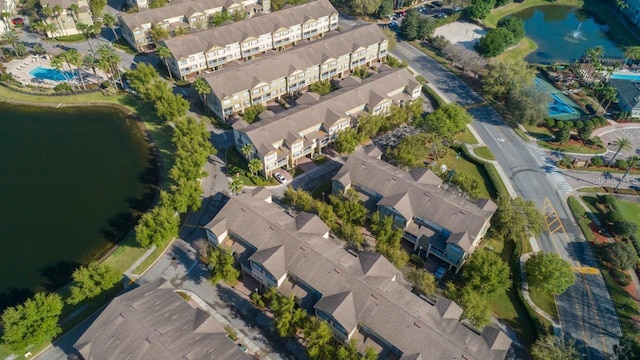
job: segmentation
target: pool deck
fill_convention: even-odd
[[[13,75],[13,77],[25,86],[31,85],[39,87],[52,88],[61,83],[57,81],[36,78],[28,73],[37,67],[52,69],[48,55],[32,55],[22,59],[15,59],[5,64],[6,70]],[[82,73],[85,84],[94,83],[99,84],[107,78],[101,70],[96,70],[98,77],[91,71],[83,69]],[[70,81],[65,81],[74,85],[79,85],[79,79],[75,78]],[[63,70],[68,71],[68,69],[64,69]]]

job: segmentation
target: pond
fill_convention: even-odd
[[[511,15],[523,19],[525,27],[526,36],[536,42],[538,48],[525,59],[529,62],[542,64],[569,63],[582,56],[586,49],[601,45],[605,51],[604,57],[622,58],[622,51],[607,35],[608,27],[604,24],[598,23],[592,15],[582,10],[573,7],[556,5],[546,5],[526,9]]]
[[[54,290],[68,282],[74,267],[103,255],[130,231],[135,222],[135,216],[146,209],[154,195],[157,173],[151,160],[152,151],[136,121],[125,119],[125,114],[114,109],[94,107],[56,109],[0,104],[0,235],[0,309],[19,302],[37,290]]]

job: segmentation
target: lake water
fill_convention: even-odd
[[[526,60],[531,63],[549,64],[556,63],[569,63],[582,56],[586,49],[599,45],[603,46],[605,51],[604,57],[622,58],[622,51],[606,34],[608,27],[604,24],[598,23],[589,13],[572,7],[555,5],[546,5],[523,10],[512,15],[524,20],[526,36],[535,41],[538,47],[534,52],[527,56]]]
[[[64,285],[75,267],[102,255],[128,232],[134,224],[133,215],[145,210],[153,194],[156,172],[151,166],[151,151],[141,130],[135,121],[127,120],[122,112],[107,108],[59,109],[14,106],[0,103],[0,309],[23,300],[35,290],[45,289],[52,290]]]

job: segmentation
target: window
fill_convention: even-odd
[[[337,65],[337,61],[333,61],[329,64],[332,66],[336,66]]]
[[[238,100],[239,98],[239,97],[237,94],[233,96],[233,100]]]
[[[231,102],[231,100],[229,99],[227,99],[223,101],[223,105],[229,105]]]
[[[260,89],[255,89],[251,92],[255,95],[256,94],[258,94],[260,93]]]
[[[225,51],[226,50],[222,49],[217,51],[217,55],[221,55],[225,53]]]
[[[190,56],[188,59],[189,62],[194,62],[195,60],[195,56]]]

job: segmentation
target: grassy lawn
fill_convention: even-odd
[[[142,274],[155,262],[158,257],[160,257],[171,243],[172,242],[167,242],[164,246],[158,247],[144,260],[140,264],[140,265],[133,270],[132,273],[138,275]]]
[[[537,49],[537,45],[532,39],[525,37],[520,42],[518,45],[504,52],[496,57],[496,59],[501,60],[509,60],[524,59],[528,55]]]
[[[564,152],[586,154],[593,154],[595,155],[600,154],[604,154],[606,151],[606,149],[594,149],[587,146],[582,145],[572,141],[564,144],[559,144],[546,141],[537,141],[538,145],[547,149],[560,151]]]
[[[536,287],[530,286],[529,290],[531,298],[534,303],[548,314],[557,319],[558,317],[557,309],[555,301],[553,295]]]
[[[328,199],[329,194],[331,194],[332,190],[332,184],[331,180],[327,180],[316,187],[313,190],[311,194],[313,198],[318,200],[322,200],[323,192],[325,195],[325,199]]]
[[[470,145],[474,145],[479,143],[478,141],[468,128],[464,130],[464,131],[456,135],[455,138],[456,140]]]
[[[480,146],[482,147],[478,147],[473,150],[476,155],[484,159],[489,160],[495,160],[495,158],[488,147],[484,146]]]
[[[539,140],[546,140],[554,137],[553,136],[553,135],[547,127],[537,126],[535,125],[523,124],[529,135]]]
[[[508,15],[519,11],[527,8],[542,5],[566,5],[578,7],[582,7],[584,2],[581,0],[557,0],[552,3],[547,0],[529,0],[519,3],[512,3],[506,6],[502,7],[498,9],[494,9],[483,21],[484,25],[491,27],[496,27],[499,20],[504,17]]]
[[[519,339],[527,345],[531,345],[536,340],[535,331],[530,321],[526,311],[515,293],[516,289],[511,289],[498,294],[490,300],[492,307],[492,312],[499,318],[506,322],[513,331],[517,334]],[[497,253],[504,261],[509,262],[513,252],[513,247],[512,243],[505,244],[505,242],[495,239],[488,239],[483,249]]]
[[[278,183],[273,179],[271,178],[262,182],[257,183],[252,180],[250,176],[251,174],[247,166],[248,163],[245,159],[235,148],[232,148],[227,150],[225,158],[227,162],[227,174],[230,176],[238,176],[244,185],[249,185],[251,186],[256,185],[260,186],[269,185],[275,185]]]
[[[638,203],[616,199],[616,203],[619,209],[622,213],[627,221],[633,222],[637,225],[639,230],[635,232],[635,237],[640,240],[640,204]]]
[[[460,152],[460,156],[456,160],[456,152],[452,150],[448,152],[447,156],[446,156],[438,162],[446,165],[448,169],[455,169],[457,173],[462,173],[478,180],[481,185],[479,196],[482,198],[495,198],[496,194],[495,188],[489,176],[483,166],[472,162],[464,153]]]
[[[572,196],[568,198],[568,204],[573,215],[578,224],[582,231],[586,239],[591,242],[595,241],[595,236],[591,230],[590,225],[591,221],[584,216],[588,212],[583,208],[575,197]]]
[[[638,334],[638,329],[634,323],[633,317],[640,315],[640,308],[635,300],[629,296],[626,290],[616,283],[608,271],[601,271],[602,275],[604,279],[620,320],[622,331],[625,334]]]

